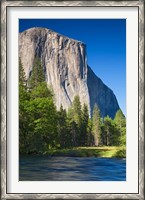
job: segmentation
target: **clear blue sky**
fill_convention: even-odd
[[[112,89],[117,98],[120,107],[126,116],[126,20],[124,19],[19,19],[19,31],[21,32],[32,27],[42,27],[47,28],[71,38],[82,41],[86,44],[87,48],[87,52],[88,64],[92,69],[98,77],[100,77],[105,84]]]

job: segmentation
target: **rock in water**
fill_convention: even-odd
[[[59,34],[51,30],[43,28],[31,28],[19,34],[19,55],[25,71],[27,79],[30,77],[31,72],[33,69],[33,64],[35,56],[40,57],[42,64],[44,68],[45,76],[47,84],[52,86],[55,96],[55,100],[57,108],[59,109],[61,104],[66,110],[70,107],[75,96],[79,95],[81,103],[86,103],[88,106],[91,115],[95,102],[100,109],[101,115],[103,117],[107,115],[113,118],[116,112],[119,108],[119,106],[115,96],[111,90],[98,78],[87,64],[86,48],[85,44],[79,41],[71,39],[65,36]]]

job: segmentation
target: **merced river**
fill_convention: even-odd
[[[125,181],[126,179],[126,159],[108,158],[85,157],[53,157],[43,156],[45,157],[37,156],[20,156],[20,158],[19,163],[20,161],[19,170],[19,181]]]

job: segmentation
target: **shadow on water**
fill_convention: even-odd
[[[20,157],[19,176],[19,180],[22,181],[125,181],[126,179],[126,160],[124,159],[108,158],[102,158],[88,157],[84,158],[78,157],[46,157],[32,156],[29,156],[25,157]]]

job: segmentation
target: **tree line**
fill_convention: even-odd
[[[61,105],[58,111],[54,102],[54,94],[52,88],[48,86],[45,81],[45,77],[42,65],[39,58],[35,58],[32,72],[30,77],[27,81],[25,74],[21,61],[19,59],[19,149],[21,154],[45,154],[50,149],[57,148],[71,148],[81,146],[101,146],[105,145],[110,146],[117,146],[126,145],[126,119],[121,110],[118,110],[116,114],[114,119],[112,119],[108,116],[101,118],[99,109],[97,105],[94,106],[92,117],[89,117],[89,113],[88,106],[85,104],[81,105],[79,96],[75,96],[71,106],[67,112]]]

